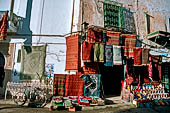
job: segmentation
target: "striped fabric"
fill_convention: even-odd
[[[130,58],[134,57],[134,49],[132,48],[125,47],[124,50],[124,56],[126,56]]]
[[[134,57],[134,54],[133,47],[136,47],[136,36],[135,35],[123,34],[122,37],[124,41],[124,47],[125,45],[124,52],[124,56],[131,57],[129,58]]]
[[[66,83],[65,92],[65,96],[83,96],[84,92],[83,88],[84,90],[84,84],[83,79],[80,78],[80,74],[76,74],[74,75],[67,75],[66,78]]]
[[[8,12],[7,10],[0,21],[0,40],[5,40],[7,36],[8,20]]]
[[[125,43],[125,47],[136,47],[136,38],[138,38],[134,35],[123,34],[122,37],[123,39],[124,37]]]
[[[134,64],[137,65],[141,65],[141,48],[135,48],[134,51]]]
[[[64,96],[65,88],[66,79],[66,75],[64,74],[54,74],[54,78],[53,87],[53,95],[58,96]]]
[[[68,70],[71,71],[78,71],[79,68],[81,64],[80,59],[80,53],[79,38],[79,34],[74,34],[72,35],[71,35],[67,37],[66,38],[66,46],[67,44],[66,53],[66,65],[65,70],[68,71]]]
[[[107,45],[120,45],[120,33],[116,32],[107,31],[107,35],[108,39],[106,42]]]

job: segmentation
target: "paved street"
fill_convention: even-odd
[[[121,103],[123,104],[114,105],[116,106],[111,105],[106,107],[107,108],[103,108],[103,109],[99,107],[98,109],[88,109],[80,111],[76,111],[76,112],[83,113],[170,113],[170,107],[166,106],[158,106],[154,108],[136,108],[134,105],[126,103]],[[1,103],[0,108],[0,113],[53,113],[60,112],[67,113],[70,111],[66,110],[59,110],[49,111],[49,109],[47,108],[31,108],[26,106],[22,107],[19,107],[15,105],[4,104],[2,105]]]

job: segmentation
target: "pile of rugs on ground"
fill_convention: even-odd
[[[68,109],[70,111],[77,111],[81,110],[83,106],[100,106],[105,105],[104,100],[98,97],[94,97],[93,95],[93,97],[81,96],[69,96],[65,97],[57,96],[53,96],[52,99],[50,107],[50,111],[51,111],[55,109],[59,110],[63,109],[61,110]]]
[[[129,87],[123,88],[122,95],[122,100],[124,100],[124,101],[133,103],[133,104],[137,106],[135,107],[144,108],[150,108],[156,106],[170,106],[170,100],[169,93],[166,93],[164,88],[161,84],[157,85],[154,85],[150,83],[151,84],[144,84],[141,86],[131,86],[131,88]]]

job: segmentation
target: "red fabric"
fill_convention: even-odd
[[[134,51],[134,64],[137,65],[141,65],[141,48],[135,48]]]
[[[53,83],[53,95],[60,96],[64,96],[65,88],[66,79],[66,75],[64,74],[54,74],[54,76],[53,80],[54,78]]]
[[[135,35],[123,34],[122,37],[125,41],[124,44],[125,42],[125,47],[136,47],[136,36]]]
[[[92,43],[98,42],[102,42],[102,38],[103,34],[102,32],[98,32],[93,30],[88,30],[87,37],[87,42]]]
[[[80,74],[76,74],[74,75],[67,75],[66,78],[66,83],[65,92],[65,96],[83,96],[84,90],[83,91],[84,87],[84,84],[83,79],[80,78],[81,75]]]
[[[94,44],[90,43],[84,41],[82,45],[82,60],[87,61],[88,62],[93,60],[94,56]]]
[[[152,80],[152,63],[151,61],[148,67],[149,75],[149,76]]]
[[[65,70],[71,70],[78,71],[79,67],[81,67],[80,54],[81,50],[80,52],[79,41],[79,34],[73,34],[75,35],[71,35],[67,37],[66,38],[66,43],[67,47],[66,52],[66,66]]]
[[[107,31],[107,35],[108,39],[106,43],[108,45],[120,45],[120,33],[113,32],[109,31]]]
[[[8,22],[7,18],[8,20],[8,11],[5,12],[7,13],[5,13],[0,21],[0,40],[5,40],[7,36],[7,32]]]
[[[85,62],[83,68],[83,73],[86,74],[98,74],[98,66],[97,62]]]
[[[124,51],[124,56],[128,56],[126,57],[130,58],[134,57],[134,52],[133,48],[126,48],[125,46]]]

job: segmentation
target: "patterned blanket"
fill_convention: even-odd
[[[108,66],[113,66],[113,46],[111,45],[105,45],[105,64],[103,65]]]
[[[89,74],[87,75],[82,75],[81,78],[83,78],[84,82],[84,96],[93,96],[100,97],[100,89],[101,75],[99,74]]]
[[[20,79],[23,80],[39,80],[39,77],[43,75],[44,75],[45,69],[45,64],[46,50],[46,46],[44,45],[42,46],[22,46],[21,51],[21,72]]]

